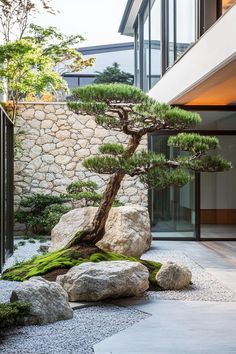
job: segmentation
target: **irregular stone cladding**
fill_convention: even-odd
[[[86,115],[78,115],[69,110],[66,103],[22,103],[19,108],[16,124],[16,131],[19,130],[23,131],[22,140],[23,156],[15,161],[15,206],[18,206],[22,198],[33,193],[58,194],[65,192],[67,185],[76,180],[90,180],[97,183],[100,191],[104,190],[108,175],[100,175],[87,171],[82,165],[83,159],[90,156],[99,154],[99,146],[103,143],[122,143],[126,144],[129,138],[125,134],[110,130],[106,130],[96,124],[94,117]],[[147,206],[147,190],[143,184],[136,178],[126,177],[122,185],[119,195],[119,200],[124,203],[138,204]],[[147,139],[145,136],[138,150],[147,150]]]

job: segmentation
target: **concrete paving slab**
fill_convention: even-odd
[[[140,322],[129,328],[99,343],[94,346],[95,354],[142,354],[229,354],[236,354],[236,338],[235,334],[236,322],[236,303],[194,302],[159,300],[151,300],[151,301],[132,305],[137,309],[152,314],[149,318]]]

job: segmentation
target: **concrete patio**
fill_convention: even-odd
[[[236,353],[236,340],[235,336],[236,320],[236,302],[196,301],[163,300],[157,299],[135,300],[131,302],[129,299],[116,301],[114,303],[124,306],[131,306],[140,311],[150,314],[150,317],[137,323],[131,327],[112,336],[95,345],[94,350],[96,354],[155,354],[211,354]],[[152,248],[160,250],[178,250],[184,252],[189,257],[204,268],[228,288],[236,292],[236,242],[206,242],[202,243],[192,242],[168,241],[155,241]]]

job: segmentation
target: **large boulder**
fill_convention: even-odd
[[[187,287],[191,284],[192,274],[190,270],[186,267],[182,265],[176,263],[170,262],[168,262],[163,264],[159,272],[157,273],[156,278],[157,284],[164,290],[179,290]]]
[[[89,262],[83,263],[70,269],[66,274],[57,276],[57,281],[65,290],[68,294],[70,301],[97,301],[109,298],[116,298],[142,295],[149,286],[149,273],[146,267],[138,262],[120,261],[103,261],[98,263]]]
[[[149,249],[151,243],[152,235],[151,237],[149,214],[147,208],[137,205],[125,205],[127,206],[113,207],[110,212],[106,226],[105,234],[102,240],[98,242],[97,246],[105,251],[110,251],[130,256],[140,257],[143,253]],[[83,208],[75,209],[62,216],[58,224],[53,229],[51,234],[52,240],[52,244],[50,251],[58,250],[66,246],[67,243],[74,237],[76,233],[91,225],[94,216],[97,210],[95,207],[85,207]]]
[[[24,318],[24,324],[30,325],[35,324],[41,324],[52,323],[56,321],[63,320],[71,319],[73,316],[73,311],[70,306],[68,300],[68,296],[64,289],[56,282],[50,282],[40,277],[33,277],[28,280],[23,282],[12,292],[10,300],[12,302],[18,301],[27,302],[31,302],[31,307],[30,314]]]

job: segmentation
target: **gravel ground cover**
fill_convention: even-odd
[[[10,267],[14,265],[16,263],[24,261],[31,258],[36,255],[41,254],[43,253],[39,251],[40,246],[49,244],[51,242],[45,241],[46,242],[41,242],[37,239],[33,239],[33,238],[28,240],[21,238],[23,239],[18,239],[14,241],[14,248],[15,246],[14,254],[9,258],[7,260],[4,266],[3,270],[5,270]]]
[[[146,252],[142,258],[150,260],[158,261],[162,263],[165,262],[170,261],[182,264],[186,266],[191,270],[192,274],[192,281],[193,283],[191,287],[187,289],[175,291],[149,292],[146,295],[150,297],[154,297],[159,299],[196,301],[221,301],[225,302],[236,301],[236,293],[229,289],[224,285],[217,280],[214,276],[209,273],[202,267],[191,259],[181,251],[162,251],[153,249]]]
[[[43,326],[18,327],[7,332],[0,343],[0,353],[9,354],[56,354],[60,353],[67,354],[93,354],[92,346],[96,343],[126,328],[143,319],[146,319],[149,315],[128,307],[120,307],[109,304],[99,303],[94,306],[75,310],[73,319]],[[182,252],[178,251],[162,251],[153,249],[146,253],[142,258],[163,262],[171,260],[185,265],[192,271],[193,277],[193,285],[188,289],[178,291],[148,292],[146,296],[164,300],[165,299],[195,301],[236,301],[236,294],[217,281],[213,276]],[[19,246],[12,257],[7,262],[5,269],[17,262],[27,259],[38,253],[41,242],[37,241],[33,243],[26,242],[23,246]],[[0,302],[5,302],[9,301],[11,291],[17,286],[18,282],[0,281]]]
[[[9,331],[2,340],[0,346],[0,353],[9,354],[90,354],[94,353],[92,346],[96,343],[128,327],[141,320],[148,318],[149,315],[133,309],[101,304],[102,305],[89,307],[74,311],[74,318],[70,320],[56,322],[56,323],[43,326],[37,326],[19,327]]]

